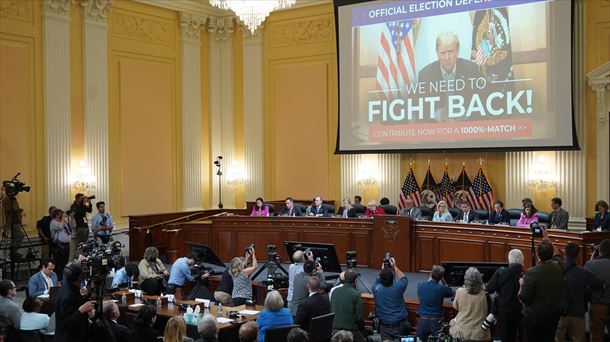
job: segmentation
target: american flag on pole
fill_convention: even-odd
[[[442,178],[440,184],[439,191],[440,199],[446,202],[450,207],[454,207],[454,202],[455,188],[449,177],[448,172],[446,167]]]
[[[406,202],[407,198],[412,198],[415,207],[420,206],[421,200],[420,189],[414,176],[412,168],[410,168],[401,188],[401,192],[399,198],[399,210],[405,207]]]
[[[454,184],[455,192],[454,201],[454,205],[456,207],[465,202],[468,202],[473,208],[477,209],[478,205],[474,198],[471,194],[470,191],[472,184],[465,170],[464,166],[458,178]]]
[[[416,77],[415,60],[413,46],[413,38],[412,21],[396,21],[383,24],[380,39],[376,78],[376,88],[383,91],[386,98],[390,99],[398,97],[401,91],[405,89],[405,84],[416,83]]]
[[[473,183],[469,191],[476,201],[473,203],[476,205],[475,209],[484,209],[488,211],[491,211],[493,207],[493,191],[481,167],[474,179]]]

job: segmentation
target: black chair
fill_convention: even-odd
[[[266,205],[269,207],[269,216],[273,216],[276,215],[274,204],[268,203],[263,204]]]
[[[484,222],[489,219],[489,213],[487,210],[481,209],[475,209],[474,211],[477,215],[479,219],[479,221]]]
[[[397,213],[397,209],[395,206],[391,205],[381,205],[380,207],[383,209],[386,214],[391,215],[396,215]]]
[[[329,341],[332,336],[332,326],[335,314],[331,312],[331,313],[312,318],[308,331],[310,335],[310,342]]]
[[[543,223],[549,225],[550,225],[550,213],[538,211],[537,214],[539,223]]]
[[[364,205],[360,204],[354,204],[353,207],[357,215],[363,215],[366,210],[366,207]]]
[[[16,341],[25,342],[44,342],[44,337],[39,331],[35,330],[16,330]]]
[[[514,208],[510,208],[512,209],[507,209],[510,215],[510,225],[512,226],[516,226],[520,218],[521,212],[522,214],[522,209]]]
[[[329,214],[333,215],[334,217],[335,213],[335,209],[333,205],[325,204],[327,206]]]
[[[302,204],[294,203],[294,207],[299,209],[301,211],[302,215],[305,215],[306,210],[307,206]]]
[[[290,331],[294,328],[299,327],[299,325],[291,325],[287,326],[277,327],[267,329],[265,332],[265,342],[284,342],[287,340],[287,336]]]
[[[448,209],[452,216],[454,220],[455,220],[462,211],[461,209],[450,207]]]
[[[421,210],[422,214],[422,219],[427,220],[429,220],[428,221],[432,219],[434,211],[433,209],[427,206],[420,206],[419,209]]]

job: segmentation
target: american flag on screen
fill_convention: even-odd
[[[491,211],[493,207],[493,191],[481,167],[474,179],[469,191],[475,200],[474,204],[476,209],[483,209],[489,211]]]
[[[450,207],[454,207],[454,202],[455,188],[449,177],[448,172],[446,167],[442,178],[440,184],[439,191],[440,199],[446,202]]]
[[[383,26],[380,38],[376,78],[376,88],[383,91],[386,98],[390,99],[398,97],[405,88],[405,84],[416,83],[416,77],[415,60],[413,46],[413,25],[412,21],[396,21],[383,24]]]
[[[405,207],[406,202],[407,198],[411,198],[414,202],[414,206],[416,207],[420,206],[421,200],[420,189],[414,176],[412,168],[410,168],[401,188],[401,192],[399,198],[399,210]]]

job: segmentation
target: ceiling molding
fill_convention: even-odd
[[[133,0],[136,2],[172,10],[179,12],[186,12],[199,15],[222,17],[229,17],[234,15],[232,11],[222,10],[211,6],[208,0]],[[325,4],[331,4],[332,0],[298,0],[292,7],[278,11],[284,11],[296,8],[300,8]]]

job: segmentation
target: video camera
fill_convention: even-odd
[[[190,267],[191,273],[194,278],[198,278],[207,273],[208,274],[212,274],[213,272],[213,268],[206,266],[202,260],[197,260],[195,264]]]
[[[543,231],[544,227],[542,226],[537,222],[532,222],[530,225],[530,229],[531,227],[533,237],[543,237]]]
[[[355,251],[347,251],[346,254],[346,266],[348,269],[352,269],[357,267],[357,252]]]
[[[386,268],[390,268],[392,267],[391,262],[391,256],[389,252],[386,252],[383,259],[383,267]]]
[[[124,265],[124,258],[121,254],[121,248],[125,247],[121,242],[117,241],[108,246],[106,245],[102,245],[96,246],[94,242],[92,241],[87,243],[81,243],[79,247],[87,256],[81,262],[81,268],[86,279],[91,281],[95,280],[104,279],[109,274],[111,269],[117,269]]]
[[[11,180],[7,180],[2,182],[2,186],[5,190],[8,195],[13,196],[19,193],[20,192],[29,192],[31,188],[31,187],[26,185],[25,183],[20,181],[17,176],[21,175],[19,171]]]
[[[253,252],[255,248],[255,244],[253,243],[254,244],[247,245],[244,250],[245,250],[246,253],[251,253]]]

